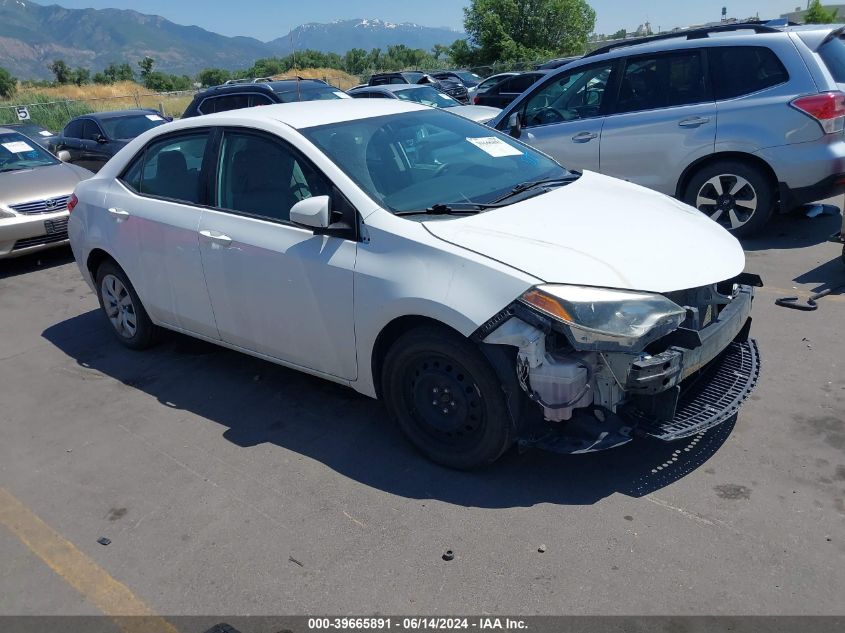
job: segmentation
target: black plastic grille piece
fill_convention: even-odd
[[[760,371],[760,358],[756,343],[752,338],[744,342],[732,342],[721,355],[712,361],[699,372],[681,383],[681,392],[675,415],[671,421],[659,421],[633,406],[626,407],[619,413],[636,426],[638,431],[665,441],[677,440],[703,432],[731,418],[737,411],[756,385]]]
[[[68,234],[67,229],[68,217],[45,221],[45,227],[49,233],[44,235],[18,240],[15,242],[12,251],[64,241],[68,239]]]

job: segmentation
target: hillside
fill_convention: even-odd
[[[421,48],[428,51],[436,44],[450,44],[465,34],[446,28],[425,27],[410,23],[396,24],[374,19],[355,19],[338,21],[327,23],[310,23],[299,26],[289,34],[267,43],[279,56],[291,54],[294,44],[297,50],[311,49],[342,54],[353,48],[360,48],[368,51],[373,48],[385,49],[389,46],[403,44],[410,48]]]
[[[0,0],[0,64],[19,78],[51,78],[48,65],[53,59],[62,58],[72,67],[84,66],[96,71],[113,62],[127,62],[134,64],[147,54],[157,60],[157,69],[171,73],[192,75],[204,68],[214,66],[232,70],[251,66],[257,58],[291,54],[292,42],[298,51],[305,48],[342,53],[354,46],[368,50],[401,43],[413,48],[429,49],[435,44],[449,44],[462,35],[449,29],[424,27],[411,24],[392,24],[376,20],[347,20],[324,24],[306,24],[279,38],[267,43],[248,37],[228,37],[194,26],[178,25],[159,16],[148,15],[132,10],[104,9],[66,9],[56,5],[44,6],[28,0]]]

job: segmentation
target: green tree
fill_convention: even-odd
[[[623,39],[627,36],[627,32],[624,28],[617,31],[609,37],[611,38],[609,39]]]
[[[0,98],[12,98],[15,94],[17,90],[17,79],[10,74],[6,69],[0,67]]]
[[[804,17],[805,24],[827,24],[835,22],[837,19],[838,9],[827,9],[822,5],[820,0],[813,0]]]
[[[358,48],[353,48],[346,52],[346,53],[343,57],[343,66],[346,72],[357,75],[362,73],[367,69],[368,55],[366,50]]]
[[[148,56],[146,56],[138,62],[141,78],[144,79],[153,72],[153,68],[155,63],[154,59]]]
[[[103,72],[96,72],[92,77],[93,83],[101,85],[105,85],[113,83],[109,77]]]
[[[567,54],[581,53],[585,50],[588,34],[592,32],[595,24],[595,12],[585,0],[471,0],[470,6],[464,9],[464,25],[471,45],[478,49],[477,58],[480,63],[535,58]]]
[[[67,64],[62,60],[54,60],[49,67],[50,71],[54,74],[57,83],[61,85],[70,84],[73,80],[73,72]]]
[[[91,79],[91,74],[89,69],[81,67],[77,67],[72,73],[72,82],[78,86],[81,86],[85,84],[90,83]]]
[[[221,85],[231,78],[231,72],[227,70],[216,68],[207,68],[199,72],[197,78],[198,82],[204,87]]]

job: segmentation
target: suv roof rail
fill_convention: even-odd
[[[272,81],[272,78],[268,77],[259,77],[257,78],[252,78],[232,79],[225,81],[223,85],[231,85],[253,83],[267,83]]]
[[[691,29],[626,40],[606,45],[585,54],[584,57],[590,57],[606,53],[619,48],[665,40],[669,39],[684,38],[688,40],[706,38],[712,33],[729,32],[743,30],[752,30],[756,33],[775,33],[782,32],[781,28],[774,27],[764,22],[742,22],[738,23],[711,26]]]

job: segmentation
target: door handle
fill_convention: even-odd
[[[698,127],[709,122],[711,118],[707,117],[692,117],[687,119],[682,120],[677,124],[681,127],[688,128]]]
[[[121,208],[112,207],[107,210],[119,222],[126,220],[130,216],[129,212]]]
[[[571,137],[571,140],[576,143],[583,143],[588,142],[598,137],[598,133],[584,131],[577,134]]]
[[[232,244],[232,238],[216,231],[206,230],[200,231],[200,235],[212,242],[212,246],[227,247]]]

